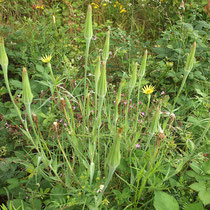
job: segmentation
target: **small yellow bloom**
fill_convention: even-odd
[[[102,204],[106,205],[107,207],[109,203],[110,203],[106,197],[102,202]]]
[[[123,7],[123,5],[120,5],[120,9],[124,8]]]
[[[96,4],[95,3],[91,3],[91,4],[94,8],[98,8],[99,6]]]
[[[44,10],[44,5],[38,5],[37,4],[36,9],[40,9]]]
[[[123,9],[119,12],[122,13],[126,13],[126,11],[127,10]]]
[[[44,63],[49,63],[51,60],[52,56],[50,55],[47,55],[43,56],[40,60]]]
[[[143,93],[150,95],[148,94],[150,94],[154,92],[154,86],[150,85],[148,86],[147,84],[146,87],[145,85],[143,89],[142,87]]]
[[[103,6],[106,6],[108,4],[104,3]]]

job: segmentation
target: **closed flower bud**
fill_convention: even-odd
[[[92,8],[90,4],[88,7],[86,19],[85,26],[84,35],[85,39],[89,41],[91,40],[93,35],[92,20]]]
[[[139,73],[140,78],[142,79],[145,73],[146,66],[147,56],[148,52],[147,54],[147,50],[146,50],[143,57],[140,68]]]
[[[97,85],[100,77],[101,71],[100,73],[101,60],[100,56],[98,56],[97,61],[97,63],[95,69],[95,82]]]
[[[132,89],[134,88],[136,83],[137,77],[137,67],[138,63],[136,62],[137,63],[133,64],[132,69],[132,74],[129,84],[129,88]]]
[[[190,53],[188,56],[187,61],[185,68],[185,73],[188,74],[190,74],[188,73],[192,70],[195,58],[196,44],[196,42],[194,42],[191,48]]]
[[[107,62],[109,56],[109,52],[110,38],[110,31],[108,31],[107,34],[105,43],[103,52],[102,57],[103,61],[106,62]]]
[[[115,138],[113,143],[110,149],[107,161],[108,165],[110,168],[115,170],[119,165],[120,163],[121,158],[120,149],[120,144],[121,136],[122,128],[119,128],[117,135],[116,133],[116,138]]]
[[[104,61],[102,64],[101,73],[98,84],[98,95],[103,98],[105,97],[107,91],[107,87],[106,74],[106,64]]]
[[[0,63],[2,67],[4,74],[5,74],[7,73],[8,59],[7,55],[5,50],[4,41],[3,37],[0,37]]]
[[[23,95],[22,93],[23,103],[26,105],[30,105],[32,101],[33,97],[30,86],[28,75],[26,68],[24,66],[22,74],[22,83]]]

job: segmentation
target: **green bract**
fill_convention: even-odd
[[[137,62],[133,64],[132,69],[132,74],[129,84],[129,88],[132,89],[134,88],[136,83],[137,77],[137,67],[138,63]]]
[[[88,7],[86,19],[85,25],[84,36],[86,40],[91,40],[93,35],[92,20],[92,8],[90,4]]]
[[[8,61],[8,58],[5,50],[4,41],[3,37],[0,37],[0,63],[4,72],[4,75],[7,71]]]
[[[105,97],[107,91],[107,87],[106,74],[106,64],[104,61],[102,64],[101,73],[98,84],[98,95],[103,98]]]
[[[194,42],[191,48],[190,53],[188,56],[187,61],[185,68],[185,72],[188,73],[192,70],[194,62],[195,56],[196,46],[196,42]]]
[[[116,135],[116,138],[115,138],[113,143],[111,147],[108,155],[107,162],[110,168],[114,170],[119,166],[121,157],[120,150],[120,146],[121,134],[122,128],[119,128],[119,129]]]
[[[110,31],[108,31],[107,34],[105,43],[103,52],[102,57],[104,62],[107,62],[109,55],[109,50],[110,36]]]
[[[145,73],[146,66],[147,56],[148,52],[147,54],[147,50],[146,50],[143,57],[139,71],[139,77],[142,79]]]
[[[27,105],[31,104],[33,97],[30,86],[28,75],[26,68],[23,68],[22,77],[22,83],[23,95],[22,93],[23,102],[26,106]]]

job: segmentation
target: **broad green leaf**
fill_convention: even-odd
[[[191,203],[193,204],[189,204],[183,209],[186,210],[204,210],[204,208],[202,204],[203,203]]]
[[[206,188],[205,183],[204,182],[200,182],[198,183],[194,183],[189,186],[190,188],[198,192],[201,191],[205,190]]]
[[[210,188],[207,188],[207,190],[200,191],[198,195],[200,199],[203,203],[205,205],[206,205],[210,204]]]
[[[201,169],[199,165],[197,163],[193,162],[190,164],[190,166],[196,173],[200,174],[202,170]]]
[[[203,167],[204,172],[210,175],[210,158],[208,161],[204,162]]]
[[[175,198],[167,193],[166,193],[162,191],[156,191],[155,194],[154,200],[154,204],[153,204],[156,210],[179,210],[179,206],[178,203]]]

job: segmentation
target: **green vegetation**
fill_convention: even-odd
[[[183,1],[161,0],[82,1],[60,0],[47,1],[29,0],[19,0],[7,1],[1,0],[0,47],[1,80],[0,95],[1,138],[0,145],[0,206],[2,210],[25,209],[30,210],[49,209],[114,209],[196,210],[210,209],[210,142],[209,130],[210,126],[209,109],[209,58],[208,43],[209,31],[207,2],[194,0]]]

